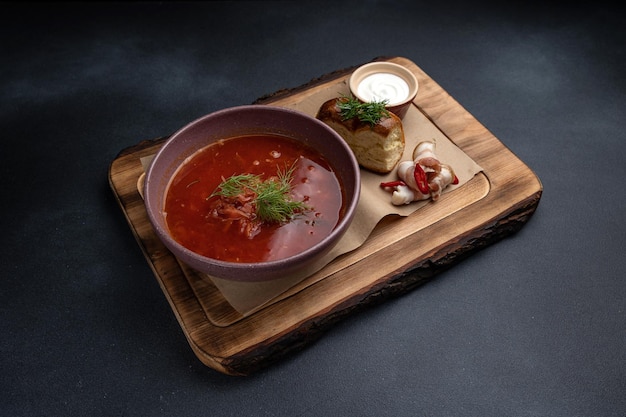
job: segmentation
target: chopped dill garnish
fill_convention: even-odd
[[[263,180],[260,175],[248,174],[244,174],[234,175],[225,179],[223,178],[221,183],[216,189],[207,199],[216,196],[221,196],[227,198],[234,198],[240,195],[252,192],[255,196],[256,213],[259,220],[264,222],[273,223],[280,223],[287,222],[297,214],[309,208],[303,202],[297,201],[293,201],[290,194],[291,190],[291,182],[295,166],[295,162],[290,169],[281,170],[279,166],[276,176]]]
[[[207,199],[208,199],[214,196],[222,196],[228,198],[233,198],[243,193],[246,189],[255,190],[262,181],[260,175],[246,174],[240,174],[238,175],[234,175],[226,179],[222,178],[222,182]]]
[[[362,122],[368,123],[372,126],[376,125],[383,117],[389,117],[389,111],[384,107],[388,104],[388,100],[366,102],[364,103],[353,97],[343,96],[337,101],[337,106],[340,110],[343,121],[357,117]]]

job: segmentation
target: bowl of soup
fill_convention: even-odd
[[[346,142],[331,127],[304,113],[283,107],[252,104],[223,109],[194,120],[170,136],[156,154],[147,169],[144,186],[144,199],[148,217],[156,234],[173,255],[194,269],[209,276],[229,280],[256,282],[267,281],[305,273],[314,269],[340,241],[352,222],[360,195],[360,174],[358,162]]]

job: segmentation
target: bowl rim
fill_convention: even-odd
[[[345,233],[352,222],[360,199],[361,177],[360,168],[352,150],[342,137],[327,124],[305,113],[292,109],[274,105],[251,104],[230,107],[218,110],[202,116],[186,124],[170,136],[155,155],[146,171],[144,190],[144,198],[146,210],[150,221],[157,235],[168,249],[182,253],[189,260],[194,260],[197,264],[209,262],[216,270],[249,271],[253,274],[263,270],[267,275],[272,271],[277,271],[281,274],[288,269],[297,269],[299,265],[307,265],[306,261],[334,248]],[[273,260],[257,262],[230,262],[204,256],[195,252],[176,241],[168,232],[166,221],[163,217],[163,207],[153,207],[150,202],[153,198],[152,193],[158,193],[160,179],[155,177],[157,168],[168,151],[189,130],[209,119],[217,118],[234,112],[265,111],[276,114],[281,113],[304,119],[324,130],[337,139],[338,144],[344,149],[351,166],[352,180],[355,185],[353,193],[345,196],[347,202],[344,215],[330,233],[322,240],[299,253],[283,258]],[[256,279],[228,274],[230,276],[215,277],[230,280],[239,281],[258,282],[275,278],[264,279],[260,277]],[[183,158],[177,165],[164,188],[164,194],[166,193],[172,177],[187,158]],[[325,245],[330,240],[334,241],[334,245]],[[334,172],[338,171],[338,167],[333,167]],[[188,262],[193,267],[193,262]]]

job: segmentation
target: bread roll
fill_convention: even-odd
[[[334,98],[323,103],[318,111],[316,117],[328,125],[343,137],[354,153],[358,162],[361,166],[374,172],[385,174],[391,172],[400,160],[403,154],[405,146],[405,140],[402,122],[400,118],[390,112],[374,125],[360,120],[356,117],[343,121],[340,109],[336,105],[341,98]]]

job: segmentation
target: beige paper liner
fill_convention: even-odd
[[[297,275],[264,282],[254,282],[232,281],[200,274],[214,284],[229,304],[244,317],[249,315],[274,302],[283,298],[289,290],[305,280],[309,286],[326,276],[317,273],[335,259],[340,256],[356,249],[363,244],[380,220],[389,215],[407,216],[427,204],[438,204],[429,200],[420,201],[401,206],[391,205],[391,193],[381,188],[379,183],[398,179],[395,170],[388,174],[382,175],[361,168],[361,196],[353,222],[337,246],[314,267]],[[413,104],[408,110],[403,120],[405,139],[405,149],[402,160],[412,160],[412,153],[418,143],[426,140],[435,142],[436,147],[435,151],[440,161],[449,165],[453,168],[459,180],[458,184],[449,186],[443,191],[446,193],[460,187],[483,169],[453,143]],[[346,79],[338,80],[335,86],[313,94],[304,101],[288,107],[314,117],[322,103],[332,98],[349,93]],[[144,157],[141,161],[145,171],[153,157]],[[137,183],[141,194],[143,186],[143,175]]]

